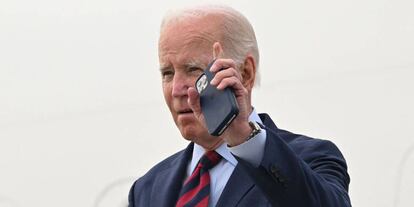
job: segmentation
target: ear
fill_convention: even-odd
[[[250,91],[253,87],[255,82],[256,72],[256,64],[255,60],[253,56],[249,54],[250,55],[247,55],[245,59],[241,69],[241,74],[243,79],[242,82],[244,87]]]

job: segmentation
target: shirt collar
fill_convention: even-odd
[[[194,147],[192,159],[188,171],[190,175],[196,167],[199,161],[204,154],[205,153],[205,149],[201,146],[195,143],[194,142]],[[226,146],[226,143],[224,143],[219,146],[219,147],[215,149],[216,152],[222,156],[224,160],[225,160],[234,166],[236,166],[238,162],[234,156],[231,153]]]
[[[256,111],[254,107],[252,111],[252,112],[249,116],[249,121],[254,121],[258,123],[263,124],[260,118],[260,117]]]

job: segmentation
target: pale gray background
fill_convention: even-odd
[[[167,9],[184,6],[197,1],[79,0],[0,0],[0,207],[62,207],[125,206],[127,193],[132,182],[160,160],[184,147],[187,143],[182,139],[172,120],[163,100],[157,61],[157,42],[160,20]],[[346,1],[316,0],[266,1],[228,0],[220,2],[233,6],[248,17],[256,30],[261,56],[262,83],[254,92],[254,106],[261,112],[268,112],[280,127],[299,133],[332,140],[341,149],[349,164],[349,172],[352,178],[350,193],[354,206],[369,207],[413,207],[414,183],[413,87],[414,67],[414,3],[410,0],[350,0]]]

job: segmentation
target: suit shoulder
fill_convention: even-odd
[[[153,180],[157,175],[159,173],[165,170],[178,163],[179,162],[178,158],[183,155],[184,151],[185,150],[182,150],[168,157],[157,164],[150,169],[150,170],[137,180],[137,183],[139,183]]]
[[[338,154],[342,157],[343,157],[338,148],[332,141],[324,139],[316,138],[304,135],[293,133],[286,130],[280,129],[278,129],[277,134],[277,135],[285,141],[290,147],[294,148],[294,152],[300,153],[309,151],[316,152],[327,153],[332,154],[330,153]]]
[[[149,206],[149,200],[153,186],[157,177],[163,172],[178,164],[182,158],[185,153],[183,149],[182,151],[176,153],[168,157],[154,166],[146,173],[134,182],[134,183],[130,189],[129,196],[129,206]]]

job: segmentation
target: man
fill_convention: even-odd
[[[183,137],[191,142],[187,148],[171,156],[158,164],[133,184],[129,196],[129,207],[170,206],[256,206],[309,207],[317,206],[334,207],[351,206],[348,194],[349,177],[345,160],[334,144],[328,141],[315,139],[278,129],[267,114],[258,114],[251,104],[252,89],[257,78],[259,55],[254,31],[247,19],[232,8],[221,6],[201,6],[174,12],[166,16],[162,22],[159,43],[159,59],[164,97],[174,120]],[[216,75],[210,83],[220,90],[230,87],[234,92],[239,109],[239,114],[220,137],[214,137],[208,133],[200,105],[199,95],[194,86],[196,80],[211,61],[216,60],[209,70]]]

